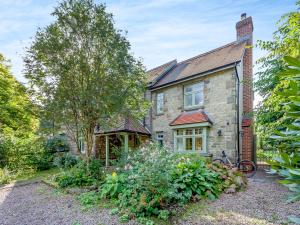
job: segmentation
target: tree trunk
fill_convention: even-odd
[[[86,130],[86,145],[87,143],[86,156],[88,160],[90,158],[92,154],[93,143],[94,137],[93,139],[94,131],[94,127],[96,126],[90,125]]]

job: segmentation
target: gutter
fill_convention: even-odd
[[[240,159],[240,80],[238,75],[237,64],[236,62],[234,67],[235,69],[235,73],[237,81],[237,152],[238,156],[237,157],[239,163]]]

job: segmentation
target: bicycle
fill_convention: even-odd
[[[232,163],[227,156],[225,152],[226,151],[222,151],[222,158],[218,158],[213,160],[213,163],[218,163],[226,165],[228,165],[232,168],[236,167],[240,171],[244,173],[247,178],[253,177],[255,174],[257,169],[256,166],[254,162],[249,160],[240,160],[240,158],[238,155],[236,162],[237,163]],[[227,161],[228,163],[228,164],[226,163]]]

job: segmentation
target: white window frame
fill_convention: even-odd
[[[164,110],[164,93],[162,92],[158,93],[157,92],[156,99],[156,113],[159,114],[163,114]]]
[[[202,127],[192,127],[180,128],[176,128],[174,131],[174,150],[178,152],[189,153],[207,153],[207,127],[200,126]],[[201,137],[202,139],[202,150],[196,150],[195,147],[196,143],[195,141],[196,137]],[[185,149],[186,145],[186,138],[192,138],[192,150],[187,150]],[[183,140],[183,149],[181,149],[177,150],[177,138],[182,138]],[[195,129],[200,129],[202,130],[201,134],[195,134]],[[178,135],[177,132],[179,130],[183,130],[183,134],[182,135]],[[186,134],[186,130],[193,130],[192,134]]]
[[[202,80],[201,82],[195,83],[188,85],[184,86],[184,108],[186,109],[199,107],[203,106],[204,102],[204,83]],[[196,95],[196,94],[200,94],[201,96],[201,100],[198,105],[195,103]],[[192,97],[192,103],[191,105],[187,105],[186,97],[188,96],[191,95]],[[200,89],[198,90],[197,90],[194,88],[198,85],[200,85]],[[192,90],[188,92],[187,91],[188,88],[191,88]]]

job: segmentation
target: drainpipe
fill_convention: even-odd
[[[238,157],[237,156],[238,163],[240,160],[240,80],[238,75],[237,64],[236,62],[235,64],[235,73],[237,81],[237,151]]]

